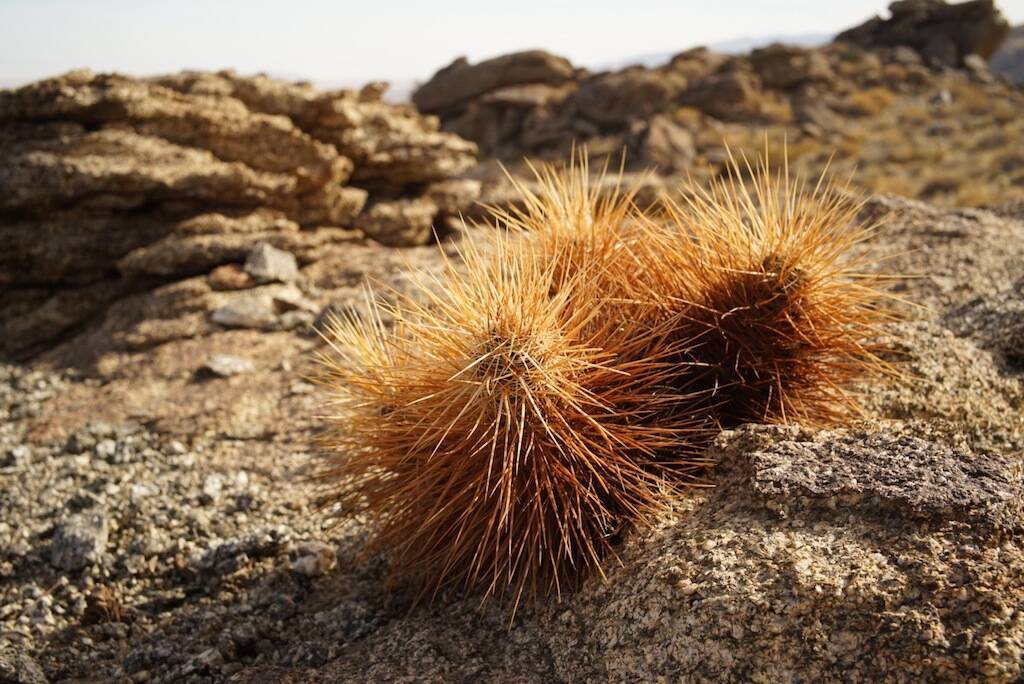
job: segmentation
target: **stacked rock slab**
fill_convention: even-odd
[[[451,179],[475,164],[476,145],[440,130],[437,119],[383,101],[384,84],[372,84],[360,91],[320,92],[308,85],[291,84],[264,77],[243,78],[231,73],[187,73],[147,80],[79,71],[0,93],[0,243],[0,320],[5,328],[0,355],[30,355],[101,312],[116,298],[157,283],[200,274],[225,263],[241,261],[260,242],[299,254],[311,246],[365,236],[393,246],[422,244],[475,201],[479,186],[463,182],[453,194]],[[412,202],[418,208],[412,222],[401,209]]]

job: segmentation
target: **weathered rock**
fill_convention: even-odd
[[[437,207],[439,212],[453,215],[466,212],[470,209],[480,196],[481,190],[481,181],[470,179],[452,179],[431,184],[424,190],[424,196],[433,202]]]
[[[241,102],[230,97],[209,95],[189,97],[158,85],[114,74],[95,75],[85,70],[34,83],[17,90],[0,92],[0,120],[68,120],[88,126],[113,125],[130,128],[143,135],[160,138],[181,146],[207,149],[220,160],[241,162],[255,170],[293,174],[302,182],[313,188],[329,181],[344,183],[352,171],[351,162],[339,155],[333,147],[317,141],[301,131],[286,117],[252,112]]]
[[[999,355],[1006,369],[1016,373],[1024,372],[1024,278],[1006,290],[990,297],[978,297],[950,312],[945,319],[946,324],[959,335],[974,338],[982,347]]]
[[[100,210],[55,210],[42,216],[24,217],[0,215],[0,242],[4,247],[0,252],[0,285],[38,286],[45,287],[55,284],[84,285],[101,279],[109,273],[113,264],[127,253],[163,238],[174,229],[176,221],[173,217],[157,214],[141,215],[113,213]]]
[[[136,205],[146,198],[158,201],[188,200],[225,206],[245,206],[272,205],[296,190],[296,178],[283,174],[257,171],[238,163],[223,162],[208,151],[178,146],[163,139],[123,130],[106,129],[92,132],[83,131],[59,140],[23,140],[4,149],[4,164],[0,170],[0,211],[39,212],[57,209],[72,203],[96,205],[96,198],[128,198]]]
[[[242,262],[259,242],[293,253],[300,261],[331,242],[351,242],[361,236],[351,230],[373,191],[375,201],[415,200],[427,185],[444,182],[474,165],[477,146],[438,129],[438,121],[407,107],[382,102],[383,84],[372,84],[360,91],[325,92],[260,76],[245,79],[227,71],[215,74],[188,73],[147,80],[81,71],[0,93],[0,240],[6,246],[0,258],[0,286],[16,289],[0,307],[1,321],[11,333],[0,345],[1,354],[32,354],[74,327],[95,317],[113,298],[151,286],[154,280],[179,279],[204,274],[221,265]],[[446,196],[453,214],[467,197]],[[346,186],[356,173],[367,188]]]
[[[665,72],[636,68],[596,76],[582,83],[574,98],[575,103],[582,115],[600,124],[623,124],[633,120],[646,119],[664,108],[686,84],[686,80],[671,71]]]
[[[439,208],[432,200],[424,198],[379,202],[373,205],[361,215],[358,226],[367,236],[386,246],[412,246],[426,244],[431,238],[431,229]]]
[[[985,59],[975,54],[969,54],[963,58],[963,65],[968,72],[977,80],[985,83],[989,83],[993,81],[993,76]]]
[[[440,180],[463,172],[475,163],[477,146],[450,133],[439,131],[437,119],[420,116],[413,108],[394,105],[348,93],[334,98],[318,101],[312,109],[310,126],[315,136],[332,143],[341,151],[356,161],[355,181],[384,181],[392,185]]]
[[[211,321],[220,325],[231,328],[249,328],[263,330],[270,330],[275,328],[278,323],[277,313],[272,297],[266,292],[250,291],[234,297],[228,302],[212,311],[210,317]]]
[[[310,104],[323,96],[311,84],[293,83],[271,78],[263,74],[243,78],[230,69],[218,72],[185,71],[150,79],[154,83],[190,95],[202,95],[229,96],[241,101],[254,111],[287,116],[295,120],[301,120]]]
[[[644,162],[664,173],[683,171],[691,165],[696,155],[696,148],[693,134],[687,129],[674,122],[666,115],[658,115],[651,118],[647,124],[641,129],[637,146],[637,153]]]
[[[721,67],[728,62],[729,57],[719,53],[713,52],[706,47],[696,47],[684,51],[673,56],[664,67],[669,70],[684,77],[689,83],[707,76]]]
[[[797,672],[812,679],[870,681],[882,676],[904,680],[1016,678],[1021,671],[1022,624],[1004,617],[1024,591],[1024,583],[1013,567],[1023,548],[1004,533],[1020,528],[1021,474],[1008,457],[964,452],[908,430],[809,432],[787,428],[746,428],[717,442],[718,488],[669,527],[652,534],[625,554],[623,569],[585,591],[557,619],[565,628],[549,642],[558,654],[582,653],[579,659],[556,658],[560,679],[648,680],[685,673],[695,680],[785,681]]]
[[[54,534],[51,555],[51,563],[56,567],[70,572],[79,570],[100,560],[105,552],[109,534],[107,517],[102,512],[92,511],[73,515],[59,525]]]
[[[834,76],[827,57],[820,51],[775,43],[767,47],[755,50],[750,54],[750,62],[755,72],[759,75],[765,87],[780,89],[790,89],[809,82],[830,82]]]
[[[421,111],[438,112],[458,107],[473,98],[506,86],[530,83],[558,83],[574,77],[575,70],[569,61],[541,50],[534,50],[504,55],[472,65],[463,57],[440,70],[413,94],[413,102]]]
[[[840,33],[836,40],[859,44],[866,47],[910,46],[924,56],[949,66],[959,66],[967,55],[974,54],[987,58],[992,55],[1009,32],[1010,26],[992,0],[979,0],[950,4],[942,0],[899,0],[889,5],[891,17],[886,20],[876,16],[863,24]]]
[[[304,576],[313,578],[322,576],[332,571],[337,566],[337,558],[336,549],[330,545],[320,542],[306,542],[296,547],[296,557],[290,564],[292,571]]]
[[[208,358],[201,367],[205,370],[215,375],[222,377],[230,377],[236,375],[253,372],[256,368],[250,360],[237,356],[222,354],[217,354]]]
[[[208,272],[121,297],[96,315],[96,326],[70,333],[33,368],[0,366],[0,463],[7,479],[0,528],[0,586],[9,594],[0,610],[0,631],[24,633],[25,650],[54,678],[167,682],[201,678],[243,681],[658,681],[786,681],[803,677],[824,681],[1015,681],[1020,678],[1022,624],[1016,613],[1022,597],[1018,456],[1024,448],[1024,384],[987,339],[1013,323],[1024,238],[1023,208],[949,211],[893,197],[867,200],[862,219],[882,223],[861,248],[887,272],[927,274],[895,283],[912,319],[881,331],[905,377],[851,387],[865,401],[865,419],[840,430],[750,427],[721,438],[714,487],[691,490],[649,529],[626,531],[600,576],[548,603],[522,602],[513,619],[509,604],[449,593],[412,608],[415,592],[386,582],[386,559],[360,553],[369,527],[358,517],[327,528],[316,511],[325,501],[308,479],[324,398],[321,390],[299,380],[315,372],[311,359],[323,346],[316,337],[282,331],[326,307],[340,315],[363,315],[365,281],[403,289],[416,271],[434,274],[446,266],[437,246],[388,250],[369,241],[326,242],[297,255],[303,288],[277,284],[238,291],[212,289]],[[68,573],[50,563],[52,529],[73,509],[95,504],[110,518],[109,560],[86,572]],[[225,328],[210,321],[210,312],[252,292],[266,295],[277,319],[272,330]],[[218,354],[242,356],[256,367],[225,380],[203,381],[201,365]],[[90,616],[101,586],[116,591],[125,623]],[[207,217],[192,222],[186,237],[217,235],[224,221]],[[951,315],[971,301],[970,330],[954,336]],[[676,191],[673,180],[655,176],[643,189],[648,197]],[[266,224],[244,212],[236,234],[252,237]],[[686,129],[700,119],[679,110],[669,118]],[[292,221],[280,234],[306,236]],[[488,193],[499,182],[480,174]],[[49,373],[71,364],[77,373]]]
[[[37,354],[61,336],[102,314],[111,303],[131,291],[125,282],[114,280],[105,280],[74,288],[31,287],[0,291],[0,319],[3,323],[4,335],[0,336],[0,354],[14,358],[20,358]]]
[[[260,243],[249,253],[244,266],[245,271],[258,283],[263,284],[273,282],[292,283],[298,278],[298,266],[294,255],[289,252],[278,249],[266,243]]]
[[[12,643],[0,643],[0,684],[48,684],[48,680],[39,664],[26,652]]]
[[[754,74],[739,70],[735,70],[710,76],[694,83],[681,94],[678,100],[680,104],[693,107],[717,118],[725,120],[747,119],[758,116],[761,112],[763,98],[758,77]]]

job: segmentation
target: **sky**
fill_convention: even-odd
[[[749,37],[830,34],[884,12],[888,0],[599,0],[565,2],[558,0],[522,0],[491,3],[469,0],[272,0],[0,0],[0,86],[11,86],[81,67],[142,75],[190,69],[234,68],[242,73],[266,72],[279,76],[308,79],[323,85],[357,85],[370,80],[423,80],[461,54],[477,60],[522,49],[544,48],[587,66],[611,64],[630,58]],[[1024,0],[996,0],[1013,24],[1024,23]]]

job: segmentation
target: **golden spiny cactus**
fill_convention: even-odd
[[[462,253],[462,266],[420,282],[413,296],[403,297],[389,312],[395,327],[385,330],[380,314],[337,321],[328,334],[335,353],[326,357],[334,403],[328,468],[322,473],[342,510],[367,512],[376,523],[373,547],[390,551],[397,574],[411,577],[430,595],[449,587],[491,594],[510,592],[517,604],[522,595],[558,593],[601,564],[620,532],[647,519],[667,501],[663,473],[647,464],[656,458],[680,482],[705,464],[688,448],[690,431],[700,428],[699,421],[661,419],[676,400],[668,386],[673,367],[659,358],[636,352],[630,345],[650,346],[647,336],[606,333],[608,327],[622,328],[620,321],[601,322],[601,308],[570,305],[589,285],[586,274],[556,282],[553,266],[540,260],[531,245],[501,238],[486,253],[470,241]],[[594,343],[605,337],[628,341],[613,350]]]
[[[670,204],[664,221],[647,223],[640,256],[647,278],[636,297],[660,305],[662,319],[671,319],[679,339],[686,340],[690,351],[682,356],[681,376],[689,387],[702,387],[710,393],[719,420],[725,427],[744,422],[780,422],[829,423],[858,410],[858,404],[847,388],[852,380],[894,370],[879,358],[876,339],[882,325],[896,318],[882,284],[886,278],[871,271],[870,259],[857,251],[875,228],[858,223],[860,204],[823,179],[811,186],[790,178],[786,167],[774,175],[766,161],[754,168],[733,162],[730,175],[705,188],[691,183],[684,190],[682,202]],[[748,184],[740,180],[744,169],[750,177]]]
[[[559,594],[602,566],[622,531],[651,520],[683,485],[696,483],[707,464],[701,453],[715,427],[749,421],[832,422],[857,406],[845,387],[859,376],[891,370],[870,341],[892,316],[879,280],[854,253],[872,230],[857,225],[858,205],[824,181],[810,188],[762,165],[750,171],[750,186],[740,182],[740,167],[708,189],[690,185],[683,200],[656,214],[637,210],[631,193],[591,183],[585,161],[566,170],[540,169],[537,193],[520,186],[523,208],[495,213],[508,230],[483,245],[467,237],[458,260],[438,276],[424,276],[392,306],[371,302],[369,316],[335,321],[326,336],[333,351],[324,355],[325,381],[333,399],[322,480],[341,514],[364,513],[374,522],[371,548],[388,552],[396,575],[415,581],[423,598],[451,588],[513,598]]]

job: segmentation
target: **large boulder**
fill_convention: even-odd
[[[798,47],[777,43],[755,50],[750,54],[750,64],[766,87],[785,90],[791,89],[809,82],[827,83],[833,80],[834,76],[827,56],[819,50]]]
[[[663,113],[654,116],[641,126],[635,146],[638,157],[648,166],[652,167],[663,173],[681,172],[694,162],[696,155],[695,138],[691,131],[675,122]]]
[[[968,55],[976,54],[986,58],[992,55],[1009,32],[1010,26],[992,0],[972,0],[951,5],[943,0],[898,0],[889,6],[891,17],[885,20],[877,16],[858,26],[840,33],[837,40],[861,45],[868,48],[906,46],[914,48],[925,57],[949,66],[960,66]]]
[[[756,117],[762,113],[764,98],[760,80],[757,75],[741,69],[734,69],[711,75],[696,82],[682,92],[678,99],[679,104],[693,107],[714,117],[724,120],[745,120]]]
[[[686,84],[685,79],[673,73],[636,68],[598,75],[583,83],[574,97],[575,104],[582,115],[599,124],[623,124],[629,121],[647,118],[664,108]]]
[[[542,50],[533,50],[504,55],[471,65],[465,57],[461,57],[439,71],[413,94],[412,101],[423,112],[440,112],[454,109],[479,96],[506,86],[530,83],[542,83],[553,84],[571,79],[576,71],[568,60]]]

